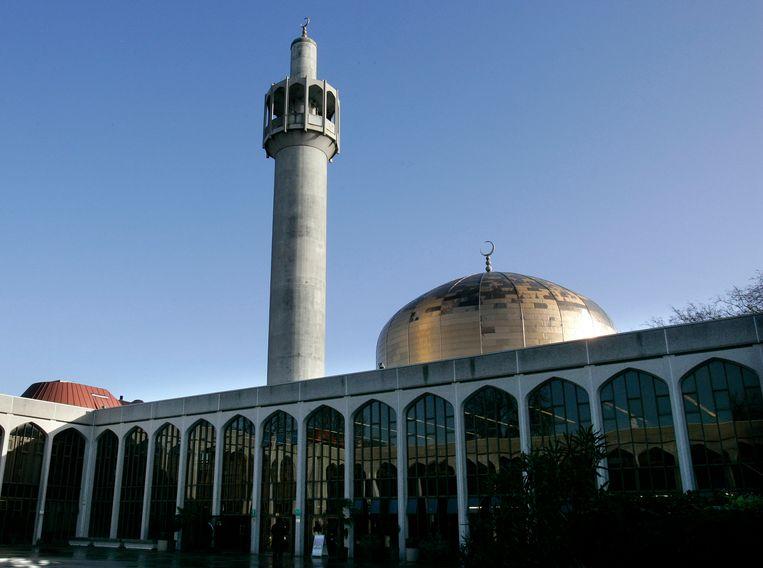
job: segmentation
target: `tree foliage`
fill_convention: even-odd
[[[756,313],[763,313],[763,271],[758,271],[750,280],[750,284],[743,287],[736,286],[721,295],[716,296],[707,303],[698,303],[690,302],[684,307],[671,307],[672,313],[667,319],[660,317],[651,319],[647,324],[653,327],[658,327],[673,324],[693,323]]]

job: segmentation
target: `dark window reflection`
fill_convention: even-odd
[[[614,376],[601,387],[600,395],[604,433],[606,438],[609,489],[619,491],[657,492],[681,489],[678,467],[677,452],[668,387],[666,383],[654,375],[636,370],[626,370]]]
[[[286,533],[286,551],[292,551],[294,546],[296,482],[297,442],[298,430],[296,420],[290,415],[280,410],[273,413],[263,424],[262,455],[260,521],[260,552],[271,551],[271,530],[274,524],[281,523]]]
[[[490,386],[479,389],[464,402],[464,423],[466,452],[467,484],[470,512],[474,512],[489,503],[492,495],[491,479],[499,472],[514,471],[518,474],[519,470],[514,462],[521,452],[519,433],[518,404],[515,398],[502,390]]]
[[[416,543],[438,534],[447,542],[456,544],[458,540],[456,489],[456,463],[454,413],[452,405],[442,398],[431,394],[425,394],[411,404],[406,413],[408,501],[406,505],[409,527],[409,538]]]
[[[763,399],[758,375],[750,369],[729,361],[715,359],[697,367],[682,379],[683,403],[697,488],[702,490],[723,489],[763,489]]]
[[[180,430],[172,424],[165,424],[155,435],[155,442],[149,520],[149,537],[154,539],[171,540],[175,529],[175,523],[180,455]]]
[[[355,537],[356,543],[363,539],[373,539],[377,544],[377,549],[385,548],[385,558],[394,557],[398,546],[397,497],[397,418],[395,410],[388,405],[375,399],[366,403],[354,413],[354,507],[356,511],[355,527]]]
[[[134,427],[125,437],[124,459],[122,467],[122,479],[117,537],[122,538],[136,539],[140,538],[145,481],[148,444],[148,437],[145,431],[138,427]]]
[[[15,428],[10,432],[0,502],[0,544],[32,544],[33,536],[46,435],[35,423],[25,423]]]
[[[552,378],[535,388],[528,397],[528,404],[530,419],[531,443],[533,449],[541,447],[554,440],[561,439],[566,435],[576,434],[580,429],[585,429],[591,427],[591,418],[588,394],[583,388],[569,381],[559,378]]]
[[[91,503],[89,537],[108,538],[110,534],[111,521],[114,497],[115,479],[118,455],[118,437],[110,430],[105,430],[97,439],[95,467]]]
[[[61,542],[66,543],[76,535],[76,528],[79,509],[80,494],[84,457],[86,442],[85,437],[77,430],[72,427],[55,435],[52,442],[51,455],[45,503],[45,513],[42,530],[42,540],[46,542]]]
[[[345,451],[344,428],[344,418],[338,411],[327,406],[321,406],[307,417],[306,429],[305,524],[305,548],[312,548],[314,533],[325,534],[329,557],[344,556],[344,517],[343,515]]]

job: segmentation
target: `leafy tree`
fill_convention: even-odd
[[[658,327],[673,324],[693,323],[756,313],[763,313],[763,271],[758,271],[750,280],[750,284],[744,287],[734,287],[723,295],[719,295],[711,299],[709,303],[698,303],[690,302],[684,307],[671,307],[672,315],[667,318],[653,318],[646,324],[654,327]]]

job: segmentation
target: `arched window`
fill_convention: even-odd
[[[723,489],[758,489],[763,487],[763,399],[758,375],[752,370],[730,361],[715,359],[696,367],[681,379],[684,408],[697,488],[702,490]]]
[[[646,372],[629,369],[614,376],[601,387],[600,396],[603,424],[608,456],[609,488],[613,490],[650,492],[680,489],[680,480],[670,398],[667,384],[657,377]]]
[[[286,109],[285,92],[284,87],[278,87],[273,93],[273,107],[272,128],[278,128],[283,126],[283,117]]]
[[[326,99],[327,99],[326,106],[326,118],[330,121],[334,121],[336,110],[336,98],[333,92],[327,90]]]
[[[454,414],[453,406],[443,398],[432,394],[424,394],[407,407],[406,416],[408,491],[406,510],[408,516],[409,536],[414,544],[426,538],[438,535],[455,546],[458,542],[455,433]]]
[[[301,122],[304,120],[305,106],[305,87],[303,83],[296,82],[289,84],[288,93],[288,105],[289,123],[296,122]]]
[[[187,462],[185,486],[185,505],[195,504],[196,512],[211,516],[215,463],[215,430],[212,424],[205,420],[198,420],[188,433],[188,446],[186,458]]]
[[[294,510],[296,506],[296,476],[295,465],[297,457],[297,422],[292,416],[278,409],[263,423],[261,488],[260,519],[260,552],[271,550],[270,545],[271,527],[277,522],[283,524],[286,532],[287,551],[294,549],[293,543],[295,523]]]
[[[208,421],[200,419],[187,431],[188,441],[186,458],[186,475],[184,485],[184,496],[182,530],[182,542],[184,550],[199,549],[207,549],[212,543],[212,534],[208,527],[212,513],[215,461],[216,434],[213,425]]]
[[[0,544],[32,544],[37,507],[38,497],[46,435],[40,427],[30,422],[17,427],[10,431],[2,488],[0,515]]]
[[[271,111],[271,100],[272,100],[270,95],[265,97],[264,120],[264,129],[267,130],[271,123],[272,118]]]
[[[57,434],[52,440],[51,457],[47,485],[45,504],[45,513],[42,530],[42,539],[46,542],[64,542],[68,544],[68,539],[75,537],[78,514],[86,439],[76,428],[69,428]]]
[[[178,428],[168,422],[155,433],[155,441],[149,519],[149,537],[153,539],[172,540],[175,529],[175,517],[177,509],[177,498],[180,457],[181,434]]]
[[[226,515],[244,515],[248,517],[251,512],[251,507],[255,443],[254,434],[254,424],[246,418],[238,415],[225,426],[224,435],[221,504],[221,514]]]
[[[315,116],[323,116],[323,89],[317,85],[311,85],[308,92],[309,114]]]
[[[344,434],[344,418],[339,412],[329,406],[321,406],[310,414],[306,423],[306,456],[305,501],[306,512],[305,523],[305,549],[312,548],[314,535],[318,533],[326,535],[327,550],[330,557],[341,556],[343,552],[344,528],[344,520],[342,507],[344,498],[344,455],[345,451]]]
[[[118,455],[118,436],[110,430],[106,430],[97,437],[95,467],[91,503],[89,527],[89,537],[108,538],[110,534],[111,520],[114,497],[115,479]]]
[[[555,440],[561,440],[567,435],[574,435],[581,429],[585,429],[591,426],[591,418],[588,394],[583,388],[567,380],[559,378],[552,378],[535,388],[528,397],[528,405],[530,421],[530,430],[533,449],[537,449]]]
[[[118,527],[117,534],[118,538],[140,539],[147,456],[148,444],[148,435],[141,427],[135,427],[124,437],[124,459],[122,467],[122,479]]]
[[[395,410],[388,405],[376,400],[371,400],[359,408],[354,415],[354,507],[357,513],[354,526],[356,543],[366,536],[373,535],[394,550],[397,546],[398,537],[397,518],[397,421]]]
[[[501,389],[489,386],[480,389],[467,398],[464,404],[464,424],[467,467],[467,482],[470,510],[488,503],[493,493],[490,483],[491,477],[499,472],[511,471],[511,462],[521,454],[519,431],[518,406],[515,398]]]
[[[255,438],[254,424],[246,418],[239,415],[230,420],[224,428],[223,439],[221,494],[221,504],[222,524],[216,535],[217,547],[223,549],[238,549],[242,551],[250,551],[252,492],[254,472]]]

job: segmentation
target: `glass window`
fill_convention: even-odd
[[[30,422],[19,426],[10,431],[0,502],[0,544],[32,544],[34,528],[46,435],[40,427]]]
[[[223,437],[221,492],[221,515],[215,535],[216,547],[222,550],[238,550],[242,552],[249,552],[251,543],[251,527],[252,493],[254,476],[255,432],[254,424],[246,418],[239,415],[230,420],[224,428]]]
[[[356,543],[363,539],[375,538],[381,547],[389,548],[388,557],[392,556],[397,547],[398,535],[397,511],[395,507],[397,498],[397,418],[395,410],[388,405],[374,399],[366,403],[354,413],[354,507],[357,513],[354,526]]]
[[[135,427],[124,438],[124,459],[122,467],[122,478],[117,536],[121,538],[140,539],[147,458],[148,442],[147,433],[139,427]]]
[[[676,445],[668,387],[664,381],[646,372],[629,369],[614,376],[601,387],[600,398],[603,420],[603,430],[606,441],[609,488],[616,491],[656,492],[677,490],[681,488]]]
[[[174,535],[177,498],[180,455],[180,445],[181,437],[179,429],[168,422],[155,433],[155,441],[149,519],[149,538],[167,540],[172,540]]]
[[[286,543],[286,552],[294,549],[296,490],[297,432],[297,422],[291,415],[279,410],[273,413],[263,424],[262,455],[260,521],[260,552],[271,551],[271,530],[277,522],[282,528],[278,533],[283,533]]]
[[[225,426],[224,435],[221,500],[221,514],[226,515],[244,515],[248,517],[251,514],[255,443],[254,434],[254,423],[242,416],[237,416]]]
[[[515,398],[503,390],[490,386],[479,389],[464,402],[464,422],[468,494],[470,503],[479,504],[490,499],[492,492],[489,482],[492,475],[511,468],[512,461],[521,454],[519,431],[518,406]]]
[[[118,455],[118,437],[111,430],[107,430],[98,436],[97,441],[95,467],[91,503],[89,537],[108,538],[110,534],[111,520],[114,496],[115,479]]]
[[[554,440],[563,439],[565,435],[575,434],[581,429],[585,429],[591,426],[590,408],[588,394],[583,388],[567,380],[559,378],[552,378],[535,388],[528,397],[528,405],[530,421],[531,443],[533,449],[541,447]]]
[[[85,438],[77,429],[69,428],[57,434],[52,441],[51,455],[45,503],[45,512],[42,531],[42,540],[46,542],[62,542],[68,544],[69,539],[75,537],[78,514],[84,457],[86,442]]]
[[[730,489],[763,489],[763,399],[758,375],[750,369],[730,361],[715,359],[701,365],[685,375],[681,382],[683,401],[696,484],[699,490]]]
[[[344,418],[338,411],[327,406],[321,406],[309,415],[306,426],[305,525],[305,549],[312,548],[314,534],[325,534],[329,557],[342,557],[344,552],[344,519],[343,515],[345,447],[344,438]]]
[[[452,405],[444,399],[432,394],[424,394],[409,406],[406,412],[407,460],[408,512],[409,536],[414,544],[437,535],[456,546],[458,542],[458,529],[457,516],[448,505],[449,499],[456,498],[455,443],[454,411]]]
[[[199,420],[191,429],[188,434],[188,446],[186,458],[187,462],[185,486],[185,506],[195,506],[196,512],[206,515],[211,515],[215,464],[215,430],[212,424],[205,420]]]

